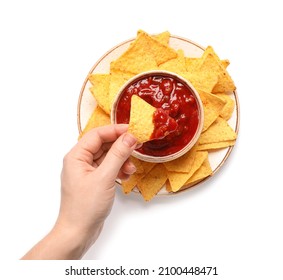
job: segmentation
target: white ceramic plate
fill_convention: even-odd
[[[91,85],[89,81],[87,76],[83,84],[80,94],[78,102],[77,113],[77,120],[79,132],[84,128],[96,105],[95,101],[89,90]],[[111,61],[117,59],[120,55],[126,51],[130,44],[134,39],[134,38],[122,43],[116,46],[103,55],[94,65],[89,72],[89,74],[94,73],[109,73],[110,69],[110,65]],[[185,56],[196,57],[200,57],[204,51],[205,48],[187,39],[172,35],[171,34],[169,44],[172,48],[176,49],[183,49]],[[209,161],[213,172],[212,175],[216,173],[225,162],[229,156],[234,146],[228,148],[217,150],[209,153]],[[235,108],[233,114],[231,118],[228,122],[231,127],[238,133],[239,127],[239,102],[236,90],[230,95],[235,101]],[[163,187],[159,193],[160,194],[173,194],[167,192]],[[198,185],[206,180],[212,176],[210,176],[192,186]]]

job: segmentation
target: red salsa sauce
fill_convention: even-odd
[[[153,121],[155,126],[155,130],[151,138],[157,138],[164,137],[161,139],[155,139],[144,143],[141,148],[137,149],[140,153],[155,156],[166,156],[174,153],[185,147],[190,141],[196,133],[199,122],[199,115],[198,106],[192,90],[180,81],[170,76],[162,75],[154,75],[148,77],[142,78],[134,82],[126,88],[121,95],[117,105],[116,116],[117,123],[129,123],[131,104],[131,99],[132,95],[137,95],[153,106],[158,109],[153,116]]]

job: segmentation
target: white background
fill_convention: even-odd
[[[157,33],[167,30],[173,34],[190,39],[204,46],[212,45],[221,58],[230,60],[229,71],[236,83],[240,101],[241,117],[239,138],[231,156],[215,177],[199,187],[177,196],[155,198],[152,202],[146,203],[137,195],[124,196],[118,188],[112,212],[98,241],[87,253],[84,258],[122,263],[129,261],[139,264],[146,262],[158,265],[180,264],[219,267],[220,279],[282,279],[282,260],[283,242],[282,215],[283,211],[282,156],[282,52],[282,19],[280,1],[165,1],[108,1],[19,1],[0,1],[0,120],[1,124],[0,167],[0,224],[1,267],[7,267],[4,262],[18,259],[51,229],[58,213],[60,194],[60,176],[63,155],[75,144],[78,134],[76,120],[78,96],[83,82],[92,65],[107,51],[117,44],[135,36],[138,29],[142,29],[149,33]],[[11,263],[20,271],[18,261]]]

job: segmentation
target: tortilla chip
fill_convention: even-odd
[[[215,52],[211,46],[208,46],[205,51],[203,55],[203,59],[209,61],[210,72],[211,71],[215,71],[213,72],[218,73],[218,78],[219,76],[218,82],[215,87],[214,87],[212,92],[215,93],[225,93],[230,92],[235,90],[236,88],[233,81],[231,77],[222,63],[218,56]]]
[[[186,185],[192,186],[192,184],[198,182],[203,179],[211,175],[212,174],[212,170],[209,162],[208,155],[207,153],[207,156],[200,167],[189,179],[185,184]]]
[[[186,63],[187,71],[189,71],[195,67],[199,62],[200,58],[196,57],[185,57],[185,58]],[[226,69],[229,66],[230,62],[228,59],[223,59],[225,60],[221,60],[221,62],[222,66]]]
[[[230,61],[227,59],[223,60],[221,60],[221,62],[222,66],[226,69],[230,64]]]
[[[186,70],[190,72],[192,71],[199,62],[199,59],[201,58],[189,57],[185,57]]]
[[[188,174],[190,173],[185,173],[170,171],[169,172],[168,170],[167,175],[169,182],[170,183],[166,184],[166,188],[168,192],[176,192],[180,190],[181,188],[185,183],[188,179],[190,175]]]
[[[122,87],[129,79],[133,77],[133,74],[128,72],[123,72],[119,70],[111,69],[110,77],[109,94],[108,98],[109,106],[109,110],[113,109],[112,108],[113,103],[118,93]]]
[[[221,112],[220,115],[223,119],[228,120],[230,119],[234,111],[235,106],[235,102],[229,95],[225,94],[216,94],[214,95],[220,98],[226,102],[226,103]]]
[[[217,83],[218,81],[218,76],[211,72],[194,71],[192,72],[187,72],[179,74],[181,75],[186,79],[191,82],[194,87],[197,91],[200,90],[207,92],[211,92]]]
[[[194,186],[200,182],[207,177],[212,175],[212,173],[213,173],[209,162],[208,155],[207,155],[199,169],[194,173],[184,185],[184,186],[181,187],[180,191],[183,190],[187,189]],[[171,188],[169,184],[168,189],[169,191]]]
[[[90,91],[100,107],[108,114],[110,114],[109,99],[109,91],[110,75],[108,74],[90,74],[89,79],[93,85],[90,89]]]
[[[171,187],[170,182],[168,179],[165,184],[165,188],[168,193],[172,192],[172,188]]]
[[[153,54],[157,65],[159,65],[169,60],[177,57],[177,55],[176,51],[172,48],[168,46],[167,46],[160,42],[152,36],[141,30],[140,30],[138,34],[138,38],[140,35],[140,39],[142,42],[142,47],[147,51]]]
[[[159,64],[163,63],[168,60],[177,57],[176,51],[168,46],[165,45],[153,37],[149,35],[143,31],[139,31],[136,38],[125,52],[116,60],[111,63],[112,70],[114,69],[135,74],[150,70],[157,69]]]
[[[165,167],[161,164],[156,164],[150,172],[138,182],[137,183],[137,187],[145,200],[145,201],[149,201],[150,200],[158,193],[165,183],[167,179],[167,176]]]
[[[169,60],[159,65],[159,69],[177,73],[177,74],[181,74],[186,71],[186,63],[183,50],[178,50],[177,53],[178,56],[175,58]]]
[[[166,31],[159,34],[151,36],[156,39],[158,41],[164,45],[168,46],[169,45],[170,33],[171,32]]]
[[[143,171],[142,173],[138,173],[138,171],[130,176],[131,177],[127,180],[122,181],[122,185],[123,191],[125,194],[130,193],[141,179],[147,174],[149,173],[151,169],[155,166],[155,163],[147,162],[140,161],[140,162],[142,165]],[[133,157],[132,158],[133,160]]]
[[[80,138],[86,133],[90,130],[97,127],[102,126],[108,125],[111,123],[109,115],[105,113],[105,111],[98,106],[94,109],[94,110],[85,127],[79,137]]]
[[[141,161],[142,165],[144,169],[144,174],[147,174],[156,164],[157,163],[149,162]]]
[[[199,139],[199,144],[201,145],[211,143],[215,143],[219,142],[235,140],[237,138],[237,134],[235,132],[223,118],[219,117],[218,117],[214,123],[204,132],[201,135]]]
[[[159,65],[169,60],[177,57],[177,55],[176,51],[172,48],[161,43],[157,40],[143,31],[141,31],[141,35],[147,45],[148,49],[148,51],[152,53],[154,56],[157,65]]]
[[[203,131],[207,130],[210,125],[218,118],[224,107],[226,103],[227,102],[213,94],[200,90],[198,90],[203,106],[204,114],[204,118]]]
[[[140,33],[135,40],[129,47],[126,52],[125,52],[116,60],[111,62],[111,69],[113,69],[124,72],[128,72],[133,74],[137,74],[146,71],[150,70],[157,69],[157,64],[154,57],[153,53],[149,51],[147,42],[142,35],[142,33]],[[159,43],[159,44],[164,46],[163,44]]]
[[[196,154],[194,162],[192,167],[190,171],[186,173],[168,171],[167,174],[170,184],[171,190],[172,192],[176,192],[180,190],[184,185],[200,167],[204,161],[207,157],[208,153],[205,151],[198,151]]]
[[[136,168],[136,172],[134,172],[138,174],[140,173],[144,173],[144,168],[142,164],[141,160],[138,159],[132,156],[130,156],[130,161],[134,164]]]
[[[137,95],[133,95],[131,99],[131,107],[129,127],[128,131],[135,136],[138,142],[142,143],[146,142],[150,140],[154,130],[153,116],[156,110],[156,108],[151,105],[138,96]]]
[[[176,159],[171,161],[165,162],[163,163],[166,168],[168,171],[172,171],[184,173],[188,173],[191,169],[193,165],[197,151],[197,148],[198,144],[195,144],[193,148],[191,149],[185,154],[179,158]]]
[[[134,188],[137,184],[138,180],[139,182],[143,176],[143,174],[141,173],[135,173],[131,175],[129,179],[125,180],[124,179],[121,183],[123,191],[126,194],[130,193]]]
[[[229,140],[227,141],[223,141],[214,143],[210,143],[204,144],[198,146],[198,150],[204,150],[208,151],[220,149],[225,148],[232,146],[234,146],[236,141],[237,140]]]

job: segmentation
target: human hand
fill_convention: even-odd
[[[110,212],[113,202],[115,194],[115,189],[114,187],[116,178],[125,179],[136,171],[135,167],[128,159],[137,144],[136,138],[126,132],[128,125],[109,125],[111,126],[100,127],[92,130],[82,137],[79,141],[64,158],[64,163],[61,176],[61,205],[58,219],[56,224],[59,226],[80,229],[80,234],[87,234],[89,239],[91,237],[90,243],[94,242],[98,236],[102,228],[104,221]]]
[[[94,129],[85,134],[66,156],[65,155],[61,177],[61,202],[59,214],[56,224],[50,232],[28,252],[21,259],[78,259],[82,257],[86,251],[95,241],[99,235],[105,220],[111,210],[115,194],[115,189],[114,187],[116,178],[125,179],[131,174],[135,172],[135,167],[128,159],[132,152],[137,147],[137,140],[130,134],[126,133],[129,125],[108,125],[110,126],[101,127]]]

